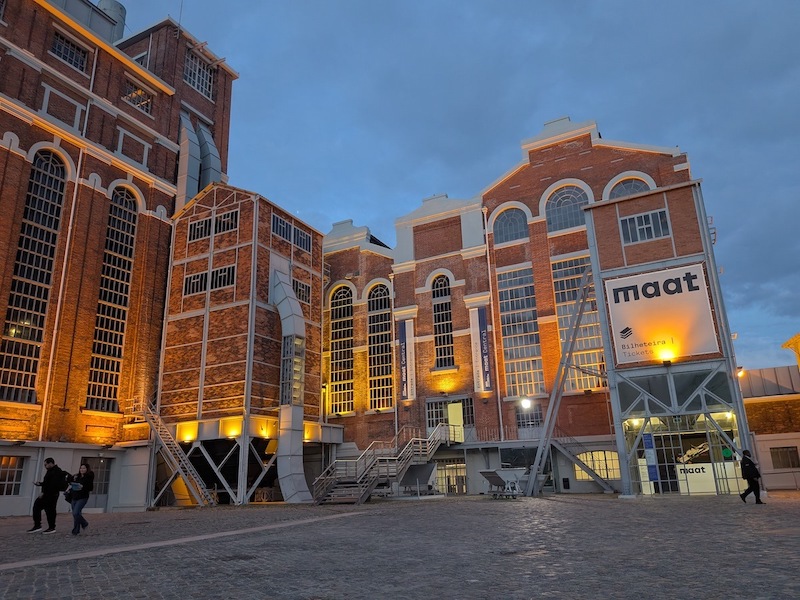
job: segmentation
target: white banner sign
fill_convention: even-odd
[[[697,264],[604,281],[617,364],[670,360],[681,357],[719,352],[719,348],[710,306],[708,291],[702,265]]]

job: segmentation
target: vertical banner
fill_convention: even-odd
[[[405,320],[398,323],[399,366],[400,374],[400,399],[405,400],[414,399],[416,395],[415,382],[415,373],[414,366],[415,362],[414,345],[414,333],[413,320]]]
[[[400,397],[403,401],[409,398],[408,389],[408,369],[406,327],[406,321],[399,321],[398,326],[399,364],[400,376]]]
[[[491,391],[492,387],[490,363],[489,346],[486,307],[478,307],[479,332],[481,368],[483,391]]]
[[[655,482],[659,481],[659,477],[656,454],[654,447],[653,435],[650,433],[644,433],[642,437],[645,453],[645,457],[647,465],[648,476],[651,482]]]
[[[487,328],[486,307],[483,306],[470,309],[470,332],[474,385],[475,392],[482,392],[491,391],[492,387],[489,353],[488,333]]]

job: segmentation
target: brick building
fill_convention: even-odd
[[[149,461],[149,428],[129,415],[133,400],[151,398],[156,393],[172,231],[171,217],[204,186],[225,179],[232,84],[238,75],[205,46],[169,19],[123,40],[125,9],[118,2],[103,0],[97,5],[87,0],[5,0],[0,3],[0,265],[0,313],[4,318],[0,351],[0,458],[4,475],[0,514],[28,512],[45,456],[53,456],[61,467],[75,473],[81,460],[88,460],[96,469],[98,486],[89,506],[101,509],[141,508],[145,503]]]
[[[336,224],[325,239],[324,251],[332,279],[326,291],[325,372],[331,422],[344,424],[344,438],[362,450],[374,439],[389,439],[407,429],[429,435],[440,422],[456,426],[464,441],[439,448],[435,455],[437,488],[450,493],[481,493],[489,487],[480,470],[532,465],[545,430],[548,408],[557,403],[551,434],[561,451],[549,453],[547,471],[556,490],[643,492],[687,491],[687,479],[679,476],[681,460],[697,444],[710,442],[719,462],[732,458],[746,431],[711,245],[698,181],[692,179],[687,158],[680,150],[602,140],[595,124],[561,119],[547,124],[542,134],[523,143],[523,160],[473,200],[455,200],[441,195],[424,200],[421,207],[396,221],[397,247],[391,251],[348,222]],[[634,360],[620,356],[604,295],[594,290],[619,277],[664,272],[689,266],[705,299],[704,344],[672,345],[669,359],[652,353]],[[665,399],[661,413],[653,400],[618,398],[625,377],[678,388],[703,400]],[[653,437],[660,443],[651,466],[660,471],[655,485],[643,475],[643,438]],[[392,362],[376,377],[387,349],[379,330],[397,340]],[[690,336],[692,328],[678,327],[670,336]],[[582,297],[581,320],[573,328],[573,317]],[[385,391],[390,370],[394,388],[392,397]],[[641,410],[630,407],[637,401],[647,405]],[[593,275],[582,284],[586,269]],[[662,330],[645,335],[665,336]]]

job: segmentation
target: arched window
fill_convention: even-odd
[[[516,208],[511,208],[502,212],[496,219],[493,226],[494,242],[496,244],[526,238],[528,237],[528,230],[526,214],[523,210]]]
[[[66,170],[63,161],[52,151],[40,151],[35,154],[30,175],[10,292],[0,346],[0,400],[36,404],[36,381],[57,243],[66,179]]]
[[[628,178],[616,183],[609,193],[609,199],[617,198],[645,192],[650,190],[649,185],[643,180],[636,178]]]
[[[107,412],[119,412],[118,397],[121,368],[134,253],[135,234],[137,219],[136,197],[127,188],[117,188],[113,193],[109,211],[93,342],[86,402],[86,409]]]
[[[579,226],[585,223],[582,207],[588,204],[588,196],[584,190],[577,186],[569,185],[556,190],[548,199],[546,205],[546,219],[548,232],[552,232]]]
[[[452,314],[449,278],[443,274],[435,278],[432,283],[433,322],[435,349],[435,368],[444,368],[454,366],[454,354]]]
[[[391,325],[391,301],[387,285],[380,284],[370,290],[368,298],[368,358],[369,380],[370,410],[387,409],[393,407],[392,352]]]
[[[330,387],[331,413],[345,413],[354,411],[353,372],[353,301],[351,289],[345,285],[334,290],[331,297],[330,312]]]

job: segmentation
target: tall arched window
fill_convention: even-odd
[[[123,356],[123,348],[133,264],[137,208],[135,196],[127,188],[117,188],[113,194],[108,218],[93,343],[86,402],[86,409],[109,412],[119,412],[118,398],[119,382]]]
[[[439,275],[432,281],[433,320],[435,351],[435,368],[444,368],[454,366],[454,352],[452,314],[450,287],[449,278],[444,275]]]
[[[66,171],[63,161],[52,151],[39,151],[35,155],[30,176],[7,310],[0,347],[0,400],[36,404],[36,381],[51,283],[66,181]]]
[[[523,210],[516,208],[511,208],[502,212],[496,219],[493,226],[494,242],[496,244],[520,239],[524,239],[528,237],[527,217]]]
[[[582,207],[588,204],[588,197],[585,191],[579,187],[571,185],[557,189],[548,199],[546,205],[546,217],[548,233],[578,226],[585,224],[584,214]]]
[[[369,380],[370,410],[387,409],[393,407],[392,352],[391,325],[391,301],[388,288],[382,284],[374,287],[370,290],[368,298],[368,358]]]
[[[330,389],[331,413],[345,413],[354,411],[353,372],[353,303],[352,292],[348,286],[341,286],[334,291],[331,297],[330,312]]]
[[[629,178],[616,183],[609,193],[609,199],[617,198],[645,192],[650,190],[649,185],[643,180],[636,178]]]

